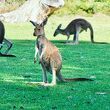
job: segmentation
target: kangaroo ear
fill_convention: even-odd
[[[38,24],[36,22],[32,21],[29,21],[35,26]]]
[[[58,27],[58,29],[60,29],[62,25],[61,23]]]
[[[44,20],[40,25],[41,26],[45,26],[47,22],[48,19],[47,18],[45,19]]]
[[[46,18],[45,20],[44,18],[43,25],[43,26],[47,24],[48,18]]]

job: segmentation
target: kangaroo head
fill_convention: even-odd
[[[60,33],[60,29],[62,25],[61,23],[57,28],[54,33],[54,37]]]
[[[37,22],[31,21],[30,22],[35,26],[33,36],[37,36],[44,35],[45,34],[44,29],[44,25],[46,25],[47,21],[47,20],[46,18],[41,24],[37,24]]]

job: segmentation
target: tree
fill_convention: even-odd
[[[1,18],[0,16],[0,20],[2,18],[4,18],[4,21],[9,22],[23,22],[31,20],[36,22],[39,23],[40,23],[47,17],[52,13],[59,8],[64,5],[64,0],[29,0],[27,1],[20,7],[18,9],[8,13],[0,14]]]

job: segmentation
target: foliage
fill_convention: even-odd
[[[110,15],[110,2],[106,3],[106,2],[103,3],[99,2],[101,3],[97,2],[95,5],[95,8],[97,12],[100,12]]]
[[[105,13],[106,14],[110,14],[110,0],[106,1],[107,2],[102,1],[98,1],[90,2],[87,0],[75,1],[77,0],[65,0],[65,5],[62,9],[57,11],[57,14],[61,14],[59,15],[66,14],[74,14],[85,15],[89,15],[94,14],[98,12]]]
[[[60,14],[85,14],[83,13],[88,14],[94,14],[95,13],[94,6],[94,5],[87,2],[71,1],[72,2],[68,1],[65,1],[65,5],[60,11],[59,9],[57,13]]]

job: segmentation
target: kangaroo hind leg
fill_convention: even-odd
[[[75,34],[74,32],[73,42],[74,44],[78,44],[79,43],[78,39],[79,41],[79,34],[81,30],[81,27],[78,25],[76,25]]]
[[[43,82],[46,83],[47,83],[47,78],[46,69],[43,63],[41,62],[42,69],[43,75]]]
[[[5,42],[7,46],[8,47],[6,51],[5,50],[5,54],[7,54],[11,48],[13,44],[12,43],[12,42],[4,38],[3,42],[4,40],[4,44]]]
[[[44,86],[55,86],[56,84],[56,72],[55,68],[52,68],[52,82],[50,83],[45,83]]]
[[[61,73],[62,72],[57,72],[57,74],[56,74],[59,81],[64,82],[65,81]]]

